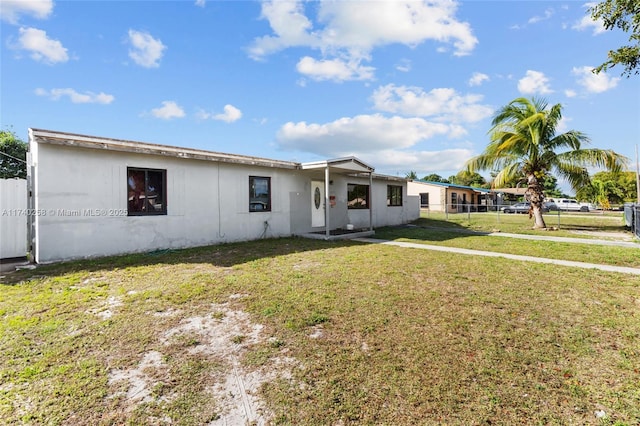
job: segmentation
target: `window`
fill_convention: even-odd
[[[270,177],[261,177],[249,176],[249,212],[258,212],[271,211],[271,198]]]
[[[369,185],[349,184],[347,186],[348,193],[348,197],[347,203],[348,209],[369,209]]]
[[[162,170],[135,168],[127,168],[128,216],[149,215],[167,215],[166,190],[166,170]]]
[[[402,206],[402,186],[387,185],[387,206]]]
[[[430,207],[429,206],[429,193],[420,193],[420,199],[421,207],[426,208]]]
[[[458,201],[457,197],[457,193],[453,192],[451,194],[451,207],[453,208],[457,208]]]

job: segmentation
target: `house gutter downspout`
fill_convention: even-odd
[[[324,202],[325,214],[325,235],[326,239],[330,239],[330,209],[329,188],[330,178],[329,165],[327,164],[325,171],[325,177],[324,181],[325,191],[325,198]]]
[[[372,172],[369,172],[369,230],[373,232],[373,189],[373,183]]]

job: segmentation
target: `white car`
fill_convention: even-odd
[[[589,212],[589,205],[581,205],[578,201],[574,199],[559,198],[551,200],[556,204],[558,210]]]

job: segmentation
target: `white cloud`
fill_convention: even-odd
[[[195,3],[196,6],[201,7],[205,7],[206,3],[206,0],[196,0]]]
[[[354,60],[346,62],[340,59],[326,60],[316,60],[308,56],[304,56],[298,63],[296,67],[298,72],[316,81],[329,80],[337,81],[356,80],[369,80],[373,79],[373,72],[376,68],[360,65],[360,61]]]
[[[519,80],[518,85],[518,89],[521,93],[526,94],[549,94],[554,92],[550,88],[549,83],[549,79],[542,72],[530,70],[527,70],[525,77]]]
[[[374,8],[369,2],[353,1],[323,1],[313,4],[317,9],[315,25],[305,14],[305,2],[269,0],[262,3],[262,18],[269,21],[273,34],[255,38],[249,49],[249,55],[254,59],[261,59],[270,54],[291,47],[306,47],[319,50],[323,58],[312,63],[308,59],[302,65],[327,65],[335,69],[337,65],[354,64],[350,67],[361,71],[348,73],[343,70],[331,70],[334,80],[343,75],[351,80],[355,74],[360,79],[374,69],[360,66],[360,61],[371,60],[371,53],[374,48],[392,44],[401,44],[414,47],[429,39],[453,46],[455,56],[469,55],[478,42],[469,24],[456,19],[457,2],[443,0],[429,1],[404,0],[377,2]],[[340,58],[337,63],[333,58]]]
[[[447,149],[439,151],[415,150],[410,150],[404,151],[391,149],[370,153],[360,153],[357,157],[370,164],[375,164],[378,170],[385,169],[406,170],[425,170],[424,174],[455,170],[460,170],[464,166],[465,162],[473,156],[473,151],[466,149]]]
[[[181,118],[185,116],[185,112],[176,102],[172,101],[162,101],[162,107],[158,108],[152,109],[151,113],[154,117],[167,120],[174,118]]]
[[[300,46],[306,46],[319,47],[319,40],[317,36],[308,32],[312,27],[312,23],[304,14],[304,9],[302,3],[298,1],[275,1],[264,1],[262,4],[261,18],[268,20],[273,31],[274,35],[256,38],[249,50],[250,56],[255,59],[259,59],[272,53],[289,47]]]
[[[602,72],[598,74],[593,73],[592,71],[594,67],[588,66],[584,66],[582,67],[574,67],[572,70],[572,74],[578,77],[577,82],[580,85],[589,93],[601,93],[609,90],[615,88],[620,80],[618,77],[609,77],[606,73]]]
[[[560,120],[557,125],[557,132],[560,133],[564,133],[570,130],[569,125],[569,123],[574,120],[573,119],[565,116],[563,116]]]
[[[411,69],[411,61],[407,59],[402,59],[399,64],[397,64],[395,68],[399,71],[404,72],[409,72]]]
[[[427,92],[417,87],[397,86],[391,84],[377,88],[372,96],[372,98],[376,110],[412,116],[433,117],[439,121],[462,122],[477,122],[493,114],[493,108],[479,103],[484,98],[480,95],[462,95],[450,88],[437,88]],[[456,136],[462,132],[458,131]]]
[[[129,30],[128,35],[132,47],[129,51],[129,57],[137,64],[144,67],[151,68],[158,67],[164,51],[167,47],[158,39],[153,38],[149,33],[142,32],[134,30]]]
[[[489,81],[490,79],[488,75],[483,73],[475,72],[474,72],[472,76],[469,80],[468,82],[469,86],[478,86],[482,84],[486,81]]]
[[[589,10],[598,3],[589,2],[584,4],[583,7],[587,9],[586,14],[578,21],[572,26],[572,29],[580,31],[587,30],[592,30],[592,35],[598,35],[606,32],[603,21],[599,19],[595,21],[591,18],[591,14]]]
[[[71,88],[56,88],[48,91],[41,88],[35,90],[35,95],[48,97],[53,100],[59,100],[62,96],[68,96],[72,103],[91,103],[108,104],[112,103],[116,98],[112,95],[106,94],[102,92],[95,94],[97,93],[90,92],[80,93]]]
[[[23,0],[0,0],[0,19],[13,24],[17,24],[21,15],[28,15],[38,19],[45,19],[49,17],[53,10],[53,0],[31,0],[27,1]]]
[[[49,39],[45,31],[33,28],[19,28],[19,36],[17,48],[23,49],[31,52],[31,59],[49,64],[68,61],[69,57],[67,53],[67,49],[63,47],[62,43],[57,40]]]
[[[310,152],[327,157],[339,157],[353,155],[361,156],[367,153],[373,153],[389,149],[400,149],[412,147],[419,142],[433,137],[437,135],[447,135],[451,129],[448,125],[441,123],[433,123],[420,118],[385,117],[380,114],[340,118],[332,122],[321,124],[308,124],[304,122],[293,123],[289,122],[282,126],[278,132],[276,138],[281,148],[289,150],[296,150]]]
[[[420,118],[385,117],[379,114],[343,118],[324,124],[308,124],[304,122],[295,123],[289,122],[282,126],[276,136],[280,148],[293,151],[304,151],[313,153],[325,158],[335,158],[354,155],[371,164],[375,164],[378,170],[391,169],[419,170],[426,169],[432,171],[459,170],[472,155],[472,151],[467,149],[447,149],[439,151],[435,150],[416,149],[418,144],[434,137],[445,135],[451,131],[451,126],[440,123],[432,123]]]
[[[238,120],[242,117],[242,111],[232,105],[228,104],[224,106],[224,112],[219,114],[210,113],[203,110],[200,110],[197,114],[197,118],[204,120],[211,119],[223,121],[230,123],[234,122]]]
[[[577,94],[574,90],[570,89],[568,89],[564,91],[565,95],[566,96],[570,98],[577,96]]]
[[[528,20],[528,24],[533,24],[546,20],[550,19],[554,14],[555,13],[553,8],[549,8],[545,10],[544,15],[540,16],[541,15],[534,16]]]

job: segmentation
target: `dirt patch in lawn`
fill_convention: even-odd
[[[167,348],[178,340],[188,339],[193,343],[184,347],[188,355],[214,359],[224,365],[222,375],[216,375],[215,384],[207,389],[217,407],[216,414],[208,425],[252,424],[259,425],[266,424],[272,415],[266,408],[259,396],[259,390],[263,383],[280,378],[291,379],[290,369],[297,362],[292,358],[281,356],[272,358],[264,365],[254,368],[245,367],[241,362],[244,355],[254,346],[267,341],[262,325],[253,323],[246,312],[232,309],[228,303],[212,304],[210,312],[202,316],[195,316],[182,319],[177,326],[167,330],[159,336],[159,343]],[[143,403],[154,403],[170,402],[176,395],[154,396],[153,389],[172,380],[171,374],[164,360],[165,355],[160,351],[150,351],[143,354],[136,368],[110,371],[108,380],[111,387],[117,389],[110,397],[123,398],[125,411],[131,412]],[[179,316],[181,311],[171,310],[166,312],[156,312],[157,316]],[[169,422],[176,419],[164,419]]]

